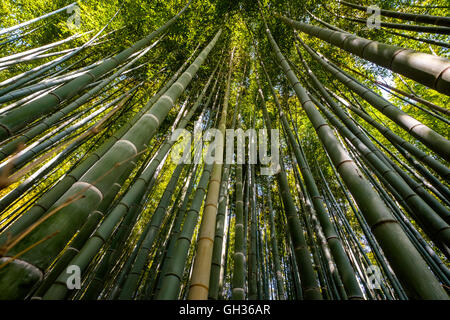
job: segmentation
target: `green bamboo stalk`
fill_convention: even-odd
[[[120,7],[113,16],[103,28],[98,32],[94,36],[81,46],[70,51],[63,56],[54,60],[49,64],[35,72],[21,79],[16,81],[12,84],[4,88],[0,89],[0,95],[7,93],[21,86],[26,83],[34,80],[48,71],[73,57],[86,48],[94,45],[94,41],[98,40],[99,35],[105,30],[120,11],[121,9]],[[92,74],[88,77],[92,79]],[[73,93],[69,96],[72,96],[76,93]],[[59,103],[63,101],[60,100]],[[1,132],[0,135],[1,138]]]
[[[224,139],[218,141],[217,145],[215,150],[216,154],[220,154],[221,158],[215,157],[207,192],[203,213],[198,236],[197,244],[190,281],[188,300],[206,300],[208,297],[212,257],[216,222],[217,208],[219,197],[223,164]],[[223,104],[218,129],[223,137],[225,136],[226,124],[230,92],[230,86],[233,67],[234,49],[232,49],[228,70],[227,82]]]
[[[309,201],[309,195],[305,196],[307,192],[303,184],[297,167],[297,163],[294,156],[291,150],[291,157],[293,165],[294,176],[296,183],[297,192],[299,199],[300,206],[305,213],[306,214],[302,215],[303,221],[307,231],[308,237],[308,244],[311,249],[312,254],[315,268],[316,268],[321,287],[321,291],[323,296],[326,301],[330,299],[329,289],[330,290],[326,277],[326,272],[318,253],[317,241],[314,241],[314,235],[313,230],[310,219],[311,213],[311,205]]]
[[[170,263],[167,271],[163,278],[160,291],[156,299],[161,300],[166,300],[177,299],[179,294],[182,276],[185,268],[186,261],[194,230],[197,223],[199,212],[206,192],[205,190],[207,186],[212,168],[212,164],[206,164],[199,182],[190,207],[183,224],[183,228],[178,237],[174,250],[173,258]]]
[[[94,210],[101,200],[115,182],[118,176],[129,170],[126,164],[140,153],[146,149],[146,144],[156,132],[160,124],[165,118],[173,105],[174,101],[179,97],[191,80],[219,38],[221,31],[219,31],[213,39],[192,64],[155,104],[133,125],[129,131],[106,152],[104,156],[93,165],[49,210],[51,212],[61,206],[65,206],[41,224],[15,246],[11,252],[13,254],[21,251],[42,238],[43,236],[58,230],[59,234],[47,241],[44,253],[32,249],[22,256],[20,261],[26,261],[32,264],[36,263],[38,268],[43,268],[50,263],[55,255],[61,250],[90,212]],[[11,266],[18,266],[20,262],[16,261],[2,269],[2,277],[8,277],[8,273],[13,274]],[[85,197],[71,203],[67,203],[81,193]],[[114,174],[109,174],[110,170],[115,170]],[[102,243],[102,237],[96,238]],[[67,290],[65,284],[63,289]]]
[[[331,122],[344,136],[348,138],[351,142],[377,169],[383,176],[401,195],[406,201],[423,219],[430,227],[433,231],[433,235],[445,243],[448,243],[449,239],[446,233],[450,231],[448,224],[443,221],[449,219],[450,212],[442,206],[438,207],[439,210],[433,209],[418,196],[418,194],[428,194],[420,185],[416,183],[408,176],[400,176],[402,171],[398,173],[394,170],[394,164],[384,157],[384,156],[363,133],[346,115],[333,100],[328,94],[325,89],[312,72],[306,63],[302,58],[302,61],[311,79],[322,95],[332,108],[333,110],[345,124],[348,128],[344,127],[314,96],[310,95],[311,99],[315,103]],[[406,178],[406,181],[401,178]]]
[[[331,73],[348,88],[352,90],[389,118],[396,123],[403,129],[422,142],[429,148],[447,160],[450,160],[450,141],[399,109],[383,98],[371,90],[358,83],[356,80],[329,62],[320,57],[298,38],[297,38],[312,57],[325,67],[325,69]]]
[[[388,30],[385,30],[387,33],[402,37],[413,40],[425,43],[443,47],[446,48],[450,48],[450,44],[445,42],[433,40],[432,39],[420,38],[411,36],[403,33],[403,34]]]
[[[362,73],[347,66],[340,66],[353,72],[371,81],[371,82],[400,94],[405,97],[409,98],[415,101],[427,106],[435,111],[449,115],[450,115],[450,110],[444,108],[430,102],[414,94],[406,92],[382,82],[377,80],[375,80]]]
[[[248,175],[247,179],[250,189],[249,200],[250,198],[249,217],[249,223],[250,227],[249,229],[248,266],[248,300],[258,300],[257,296],[258,292],[258,280],[257,278],[259,273],[257,269],[257,230],[256,226],[257,222],[256,207],[256,200],[254,176],[254,165],[249,164],[249,170],[250,174]],[[253,140],[249,143],[255,143]]]
[[[194,183],[194,179],[191,179],[182,205],[179,211],[174,226],[173,233],[171,236],[168,246],[167,251],[162,268],[156,289],[154,295],[154,297],[158,296],[161,289],[162,282],[169,267],[173,258],[176,243],[186,211],[188,208],[189,195],[191,194]],[[214,101],[212,105],[211,111],[214,110],[218,100],[220,89],[218,88],[216,93],[216,87],[221,76],[221,71],[224,64],[220,63],[220,67],[216,77],[216,79],[205,104],[206,107],[209,106],[214,93],[215,93],[215,97]],[[211,121],[211,116],[208,121],[208,128]],[[203,120],[203,114],[198,118]],[[204,108],[202,114],[207,110]]]
[[[450,170],[444,165],[433,157],[427,154],[402,138],[397,135],[392,131],[388,128],[382,125],[375,120],[367,114],[360,110],[349,104],[345,104],[340,101],[344,106],[356,114],[376,129],[397,148],[399,147],[404,149],[412,155],[417,159],[431,168],[437,173],[445,180],[450,180]]]
[[[98,121],[86,129],[86,134],[75,135],[75,137],[70,137],[71,141],[70,144],[66,147],[67,144],[63,144],[47,152],[59,151],[62,147],[64,150],[36,171],[22,183],[6,195],[0,199],[0,211],[2,211],[19,198],[19,197],[42,177],[59,164],[72,152],[82,144],[99,133],[98,129],[105,124],[105,121],[108,121],[117,109],[122,107],[127,101],[123,100],[117,107],[105,115]],[[30,163],[31,167],[26,166],[23,170],[27,171],[33,169],[33,163]],[[9,179],[14,180],[14,176],[21,173],[17,172]],[[40,162],[42,158],[39,158],[35,161]],[[46,158],[45,154],[40,157]],[[121,99],[125,99],[123,95]]]
[[[30,122],[40,116],[54,110],[63,101],[73,96],[87,85],[91,83],[105,73],[111,70],[122,63],[132,54],[140,50],[148,45],[152,39],[160,35],[170,27],[189,6],[190,1],[181,11],[167,22],[161,27],[146,37],[140,40],[130,47],[126,49],[117,55],[108,59],[98,66],[86,74],[75,79],[54,91],[40,98],[25,105],[21,108],[11,112],[6,116],[0,120],[0,139],[3,140],[24,127]],[[14,85],[16,85],[25,80],[21,80]]]
[[[449,271],[435,252],[416,229],[405,215],[399,208],[399,203],[393,200],[384,188],[382,188],[379,182],[373,178],[371,174],[361,161],[359,160],[357,155],[354,154],[353,150],[351,150],[359,166],[369,179],[371,183],[376,189],[386,204],[391,210],[407,235],[410,240],[428,264],[436,276],[444,283],[449,283],[448,277]]]
[[[0,58],[0,65],[1,67],[3,62],[4,63],[8,61],[11,61],[28,56],[38,55],[51,49],[53,49],[58,46],[65,43],[70,42],[92,32],[93,31],[88,31],[90,32],[82,33],[84,34],[77,33],[62,40],[61,40],[31,49],[17,53],[6,56]],[[2,85],[3,87],[3,82]]]
[[[125,300],[132,299],[134,294],[137,290],[138,282],[141,276],[142,271],[147,261],[147,258],[151,250],[159,229],[160,228],[174,191],[176,187],[180,176],[184,168],[184,164],[179,164],[174,171],[169,182],[149,223],[150,226],[145,234],[141,235],[144,239],[140,245],[139,250],[130,271],[127,275],[126,279],[118,299]]]
[[[232,300],[245,300],[245,267],[246,261],[244,246],[245,239],[244,228],[244,213],[243,215],[244,208],[243,203],[244,199],[243,190],[243,171],[242,164],[238,163],[236,165],[236,180],[235,184],[236,192],[236,199],[235,203],[236,207],[235,228],[234,232],[235,234],[234,261],[232,284]],[[240,128],[240,120],[238,120],[239,126]]]
[[[268,214],[269,218],[270,234],[270,240],[272,248],[273,259],[274,269],[277,286],[277,291],[279,300],[285,300],[284,280],[282,275],[281,268],[279,252],[276,235],[274,216],[274,211],[272,207],[272,201],[270,183],[269,177],[267,180],[267,189],[268,187],[267,196],[268,208],[269,212]]]
[[[33,293],[32,300],[40,300],[45,293],[50,287],[61,273],[65,270],[69,263],[79,251],[95,229],[102,218],[104,218],[108,213],[108,207],[118,191],[119,191],[128,176],[125,175],[120,178],[120,183],[115,184],[112,189],[99,206],[96,211],[92,212],[84,224],[80,229],[75,238],[71,241],[69,245],[64,251],[50,271],[45,276],[37,291]]]
[[[94,87],[80,97],[63,108],[52,114],[52,115],[17,137],[13,141],[6,143],[0,150],[0,159],[3,159],[14,152],[19,144],[25,143],[42,133],[56,123],[62,118],[66,116],[87,102],[102,90],[117,77],[130,67],[140,58],[144,55],[160,41],[158,40],[150,46],[144,49],[135,57],[129,62],[112,74],[103,80]],[[40,98],[30,102],[31,103],[39,100]]]
[[[397,11],[393,11],[384,9],[380,9],[380,14],[383,16],[395,18],[403,20],[412,21],[418,23],[424,23],[450,27],[450,17],[437,16],[424,14],[420,14],[406,13]],[[342,0],[337,1],[344,5],[355,9],[360,11],[367,12],[367,7],[360,5],[352,3],[347,2]]]
[[[170,263],[171,259],[173,259],[173,253],[175,249],[175,245],[177,237],[180,232],[185,215],[187,208],[188,210],[189,199],[191,194],[194,187],[194,184],[197,179],[198,164],[191,173],[185,194],[183,195],[182,204],[178,210],[176,219],[170,235],[170,239],[168,244],[166,248],[166,252],[161,270],[159,274],[159,278],[156,287],[152,296],[154,297],[158,295],[160,291],[161,287],[161,283],[163,278],[167,272],[168,267]],[[147,291],[148,292],[147,296],[151,293]]]
[[[450,33],[450,28],[446,27],[438,26],[429,26],[415,25],[398,23],[380,22],[380,26],[391,29],[406,30],[416,32],[421,32],[434,34],[438,34],[449,35]],[[338,15],[333,12],[334,15],[339,18],[367,25],[367,20],[365,19],[346,17]]]
[[[68,73],[58,77],[54,75],[52,78],[43,80],[35,84],[30,84],[30,85],[10,92],[4,95],[0,96],[0,103],[8,102],[8,101],[17,99],[27,95],[33,94],[37,92],[40,92],[45,89],[52,88],[56,85],[63,84],[86,73],[97,65],[103,61],[100,61],[86,67],[80,69],[75,72]]]
[[[310,11],[306,10],[306,11],[312,18],[328,28],[333,30],[341,32],[346,33],[346,31],[328,23],[322,20],[316,16],[311,13]]]
[[[331,223],[328,217],[322,200],[315,182],[305,158],[303,158],[298,145],[289,127],[285,116],[280,105],[275,91],[274,90],[269,77],[262,62],[261,63],[270,87],[274,101],[280,113],[280,117],[283,127],[287,134],[288,140],[294,152],[306,185],[308,192],[311,196],[314,207],[320,223],[324,232],[327,242],[337,266],[339,272],[346,290],[349,299],[364,299],[352,267],[343,249],[341,240],[333,230]]]
[[[149,223],[150,226],[146,233],[141,236],[145,239],[142,242],[136,257],[132,268],[123,286],[119,299],[131,299],[134,292],[137,288],[140,273],[144,267],[146,260],[146,258],[152,246],[163,219],[166,210],[169,204],[170,198],[173,192],[181,172],[182,168],[177,167],[165,191],[158,207],[155,211]],[[216,73],[218,66],[212,73],[193,106],[189,112],[178,127],[183,128],[201,104],[206,93]]]
[[[120,107],[133,92],[137,90],[142,83],[141,82],[123,94],[104,106],[99,108],[78,122],[62,130],[50,137],[46,137],[42,142],[27,149],[20,153],[12,162],[11,170],[12,172],[20,168],[33,158],[40,154],[43,151],[51,147],[56,145],[60,142],[65,138],[102,113],[112,107],[116,105]],[[71,123],[73,123],[76,119],[71,118]],[[0,169],[0,173],[3,171],[1,167]],[[123,102],[119,104],[120,100]],[[0,208],[2,207],[0,204]]]
[[[98,266],[95,274],[83,296],[83,299],[90,300],[97,299],[104,288],[106,284],[106,278],[113,267],[119,259],[121,252],[130,233],[139,216],[143,209],[144,200],[153,188],[151,184],[147,189],[146,193],[139,203],[133,203],[130,209],[129,214],[125,216],[122,222],[119,226],[106,252]],[[139,171],[136,176],[140,175]],[[143,165],[141,168],[144,169]]]
[[[407,299],[406,295],[397,278],[393,272],[386,259],[384,255],[379,247],[364,218],[361,213],[356,207],[347,191],[332,162],[327,152],[325,152],[329,163],[333,171],[333,173],[351,208],[358,221],[359,224],[369,244],[375,255],[377,260],[381,266],[399,298],[403,300]]]
[[[225,213],[227,205],[228,195],[228,188],[231,163],[225,163],[223,169],[218,204],[215,235],[214,240],[210,276],[208,297],[215,300],[219,298],[219,294],[222,290],[220,283],[221,263],[222,263],[224,230],[225,222]],[[236,99],[236,103],[234,108],[231,129],[234,129],[239,108],[239,90]],[[246,73],[244,68],[244,80]]]
[[[16,30],[24,27],[36,22],[40,21],[56,14],[76,5],[76,1],[66,6],[48,13],[41,16],[13,26],[6,28],[0,30],[0,35],[7,34],[5,33],[10,33]]]
[[[277,182],[281,191],[281,196],[285,208],[285,212],[288,222],[289,232],[291,236],[292,242],[298,268],[300,275],[304,298],[308,300],[321,300],[322,298],[320,291],[317,284],[318,283],[315,275],[310,257],[310,253],[303,234],[303,231],[293,199],[289,189],[289,185],[285,171],[283,168],[282,159],[280,159],[280,171],[276,174]],[[266,108],[264,99],[260,88],[259,92],[261,96],[261,103],[267,128],[270,131],[272,127]],[[270,40],[271,38],[270,31],[266,25],[266,32]]]
[[[149,179],[155,171],[156,167],[160,164],[174,142],[169,140],[160,149],[155,159],[146,169],[143,173],[142,177],[130,190],[124,198],[122,202],[123,206],[117,208],[108,217],[109,220],[104,222],[99,228],[94,235],[80,252],[78,256],[74,258],[73,264],[84,266],[89,262],[111,233],[114,227],[118,222],[126,213],[132,202],[141,197],[146,185],[148,184]],[[65,283],[67,275],[61,274],[54,286],[48,291],[44,298],[49,299],[62,298],[65,294],[66,290]],[[198,67],[206,57],[207,53],[210,51],[220,35],[220,30],[217,35],[179,79],[188,74],[190,78],[195,72]],[[186,116],[179,124],[178,128],[184,128],[198,107],[212,78],[212,76],[202,91],[202,95],[194,105]],[[178,80],[171,88],[178,88],[184,84]],[[135,250],[135,255],[138,255],[138,250]],[[144,236],[140,244],[145,240]],[[172,91],[169,88],[168,92]],[[147,226],[150,228],[151,224]]]
[[[431,55],[400,47],[389,45],[359,37],[351,34],[322,28],[295,21],[285,17],[281,17],[282,21],[301,31],[313,36],[317,37],[351,53],[412,79],[439,92],[450,95],[450,81],[448,78],[450,62],[448,59]],[[426,64],[421,63],[426,60]]]
[[[33,207],[23,215],[13,224],[0,235],[0,244],[5,243],[8,236],[14,237],[38,220],[69,188],[73,183],[77,182],[84,173],[111,148],[116,141],[120,140],[123,135],[134,125],[172,85],[178,78],[197,51],[198,45],[192,54],[181,66],[164,86],[147,102],[146,106],[133,116],[133,118],[119,129],[96,150],[88,157],[80,163],[76,168],[72,170],[48,192],[41,197]]]
[[[412,294],[427,299],[448,299],[448,296],[434,276],[429,270],[425,262],[409,240],[391,213],[361,174],[356,166],[337,140],[323,118],[317,111],[307,95],[306,91],[302,86],[293,72],[266,26],[266,32],[270,42],[285,73],[315,129],[320,139],[325,146],[343,179],[354,196],[373,231],[378,239],[393,267]],[[406,265],[404,261],[412,261]]]

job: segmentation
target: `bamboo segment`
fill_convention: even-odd
[[[228,187],[231,165],[230,163],[225,163],[222,174],[218,205],[214,243],[212,257],[211,274],[209,282],[209,299],[218,299],[219,295],[219,291],[221,291],[220,275],[222,267],[223,244],[225,219],[225,214],[228,197]],[[235,107],[233,113],[233,119],[231,129],[235,128],[236,119],[239,107],[239,90],[238,92]],[[244,78],[246,73],[244,69]]]
[[[172,18],[161,27],[146,37],[137,42],[132,46],[126,49],[117,55],[104,61],[103,63],[87,73],[73,80],[52,92],[23,106],[19,109],[11,111],[0,119],[0,140],[7,138],[25,126],[29,122],[46,113],[54,110],[63,101],[73,96],[82,89],[94,81],[107,72],[118,66],[134,53],[140,50],[148,45],[152,39],[160,35],[168,29],[188,7],[189,3],[177,15]]]
[[[287,77],[303,106],[319,137],[336,166],[339,173],[355,198],[380,244],[399,277],[412,296],[416,296],[426,299],[448,299],[448,296],[427,266],[423,259],[406,236],[391,213],[371,187],[368,181],[364,179],[362,175],[350,157],[337,140],[330,128],[314,106],[284,57],[275,41],[271,35],[270,30],[266,27],[267,36]],[[410,262],[405,264],[405,260]]]
[[[174,250],[173,259],[169,265],[166,273],[163,278],[160,291],[157,297],[158,300],[166,300],[177,299],[179,295],[180,284],[185,266],[186,260],[195,226],[197,223],[199,213],[206,191],[213,164],[206,164],[199,182],[193,199],[190,208],[187,213],[182,230],[178,237]]]
[[[79,180],[84,173],[99,159],[110,149],[112,145],[122,137],[153,105],[172,85],[178,78],[198,49],[195,49],[191,56],[187,59],[166,84],[147,102],[146,106],[133,116],[129,122],[125,124],[100,146],[99,148],[72,170],[59,182],[38,200],[36,204],[28,210],[26,214],[21,216],[16,222],[0,234],[0,243],[3,244],[6,240],[8,234],[13,237],[17,236],[21,232],[38,220],[69,188],[72,184]]]
[[[347,295],[350,299],[363,299],[363,296],[351,265],[343,249],[341,241],[335,232],[328,217],[322,200],[315,182],[305,158],[301,154],[299,147],[289,127],[285,116],[280,105],[275,91],[274,90],[269,77],[262,62],[261,63],[270,87],[274,101],[280,112],[280,116],[284,129],[287,133],[288,140],[293,150],[295,155],[307,187],[308,193],[311,195],[313,204],[317,215],[332,253],[345,287]]]
[[[429,226],[433,231],[433,237],[439,238],[444,243],[448,243],[449,239],[445,234],[450,231],[448,225],[444,220],[450,220],[450,213],[445,207],[437,208],[436,212],[425,203],[417,194],[428,193],[419,185],[414,185],[414,181],[409,181],[407,175],[405,181],[396,173],[391,163],[386,161],[383,155],[353,122],[347,116],[339,107],[328,94],[325,89],[312,72],[306,63],[302,58],[302,61],[308,73],[314,84],[319,90],[321,94],[341,120],[348,128],[343,127],[337,119],[313,96],[310,97],[313,101],[332,123],[339,130],[354,144],[356,148],[364,154],[367,158],[387,180],[402,196],[413,209],[414,207],[418,216],[421,216],[425,224],[430,224]],[[442,219],[436,216],[437,213]],[[411,188],[407,185],[411,185]]]
[[[435,34],[450,35],[450,28],[446,27],[438,26],[428,26],[416,25],[396,23],[384,22],[380,22],[380,26],[384,28],[403,30],[407,30],[415,32],[421,32],[426,33]],[[346,17],[335,15],[338,17],[350,21],[356,22],[362,24],[367,24],[367,20],[363,19]]]
[[[37,264],[39,268],[46,268],[66,244],[86,218],[99,204],[119,176],[126,172],[130,172],[132,160],[146,149],[146,144],[155,133],[160,124],[165,118],[176,100],[190,82],[219,38],[221,31],[219,31],[214,38],[191,65],[161,98],[131,127],[129,131],[106,152],[104,156],[95,163],[49,210],[52,215],[41,224],[11,250],[11,254],[17,253],[49,234],[58,230],[58,235],[47,241],[45,250],[39,252],[35,250],[29,251],[20,258],[27,262],[33,264]],[[12,272],[9,266],[1,270],[0,278],[6,279]],[[110,173],[114,170],[114,175]],[[81,199],[75,201],[77,197]]]
[[[305,299],[310,300],[321,300],[322,296],[317,284],[318,283],[313,268],[310,257],[310,253],[303,234],[303,230],[298,215],[292,196],[290,192],[287,177],[282,163],[280,163],[281,168],[280,172],[276,174],[277,182],[279,186],[282,200],[285,207],[285,214],[288,221],[289,232],[291,236],[293,247],[292,249],[295,255],[297,267],[300,273],[301,285]],[[267,113],[265,103],[263,98],[262,103],[263,111],[265,120],[268,130],[272,129],[271,123]],[[267,27],[266,31],[269,38],[271,37],[270,31]]]
[[[450,95],[450,60],[444,58],[431,55],[400,47],[389,45],[359,37],[351,34],[322,28],[303,23],[281,16],[281,19],[287,24],[311,36],[317,37],[351,53],[403,75],[420,83],[447,95]]]
[[[373,91],[360,84],[353,78],[329,62],[320,57],[298,38],[304,47],[312,57],[324,66],[326,70],[335,75],[337,79],[350,89],[356,93],[410,134],[425,144],[429,148],[434,151],[445,159],[450,161],[450,141],[428,127],[393,105]]]
[[[285,292],[281,267],[278,246],[276,237],[275,226],[274,211],[272,207],[272,200],[270,186],[270,180],[268,179],[267,187],[269,188],[267,201],[268,201],[269,216],[270,232],[270,239],[272,248],[274,268],[275,276],[276,276],[278,297],[281,301],[285,299]]]
[[[348,138],[358,151],[362,153],[372,165],[376,168],[378,172],[382,173],[382,177],[397,191],[407,204],[413,208],[419,222],[432,230],[431,237],[437,239],[448,246],[450,243],[450,228],[443,218],[438,216],[403,180],[396,172],[375,155],[373,151],[374,147],[370,148],[365,144],[346,128],[315,98],[311,96],[313,101],[327,117],[330,121],[342,134]],[[447,216],[445,217],[448,221],[448,215],[450,214],[447,210]]]
[[[443,26],[450,27],[450,17],[435,16],[431,15],[423,14],[418,14],[406,13],[397,11],[393,11],[384,9],[380,9],[380,14],[383,16],[401,19],[403,20],[412,21],[420,23],[425,23]],[[338,2],[350,7],[362,11],[367,12],[367,7],[356,4],[351,3],[341,0]]]
[[[183,167],[180,163],[175,170],[161,198],[160,203],[154,213],[149,223],[150,227],[146,233],[142,235],[144,238],[132,268],[123,286],[119,299],[131,299],[133,294],[137,287],[140,274],[145,265],[146,259],[161,225],[166,210],[169,204],[170,199],[178,181],[179,176],[183,168]],[[200,105],[213,78],[217,70],[218,65],[215,70],[211,74],[208,81],[204,87],[200,95],[189,113],[183,121],[177,128],[183,128]]]
[[[56,14],[76,5],[76,1],[66,6],[48,13],[36,18],[27,21],[17,25],[7,28],[1,29],[0,31],[0,35],[4,34],[9,33],[16,30],[31,24],[38,21],[42,20]]]
[[[19,144],[27,142],[43,132],[53,125],[63,117],[64,117],[81,106],[102,90],[116,78],[129,68],[140,58],[144,55],[160,41],[156,41],[155,43],[141,51],[139,54],[110,76],[101,81],[93,88],[60,110],[59,110],[33,127],[31,129],[20,135],[12,141],[4,145],[0,150],[0,159],[3,159],[14,152]]]
[[[207,192],[202,219],[200,227],[197,245],[197,249],[192,272],[188,298],[190,300],[206,300],[208,297],[210,274],[215,232],[216,218],[222,172],[222,168],[224,145],[224,140],[220,138],[214,152],[221,154],[222,158],[218,164],[217,157],[215,157]],[[225,134],[227,114],[228,109],[234,50],[234,48],[230,58],[226,89],[221,116],[218,126],[218,129],[224,138]]]
[[[164,214],[165,214],[173,193],[178,182],[178,180],[184,168],[184,164],[178,164],[160,200],[160,202],[151,219],[148,230],[142,234],[143,240],[140,246],[132,267],[125,280],[119,299],[123,299],[127,300],[131,299],[138,286],[141,273],[146,264],[147,258],[152,248],[155,238],[164,218]]]
[[[233,270],[232,287],[232,300],[245,300],[245,278],[246,260],[244,246],[245,241],[244,226],[244,210],[243,175],[243,167],[241,163],[236,163],[236,181],[235,185],[236,191],[236,207],[235,230],[234,266]],[[240,118],[238,121],[238,126],[240,129]]]

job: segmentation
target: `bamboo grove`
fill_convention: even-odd
[[[136,0],[100,2],[92,1],[4,0],[0,6],[0,300],[178,300],[383,300],[450,299],[450,149],[449,132],[450,110],[449,9],[444,1],[379,1],[349,2],[262,0],[258,1],[196,0],[146,1]],[[171,135],[179,129],[194,133],[192,143],[177,155],[182,140]],[[279,155],[274,172],[267,174],[267,163],[249,151]],[[207,136],[214,128],[224,136],[230,131],[245,133],[232,142]],[[379,5],[378,27],[368,27],[373,4]],[[275,145],[271,132],[278,132],[279,146]],[[234,154],[231,161],[224,161],[228,151]],[[265,149],[260,140],[271,136]],[[239,152],[238,145],[245,145],[245,152]]]

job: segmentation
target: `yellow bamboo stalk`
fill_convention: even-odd
[[[222,163],[215,162],[211,174],[201,222],[197,244],[197,249],[192,272],[190,288],[189,289],[188,300],[206,300],[208,297],[211,266],[214,240],[216,224],[217,207],[219,195],[222,171]],[[230,59],[229,65],[227,82],[221,117],[219,122],[218,129],[221,133],[223,138],[225,136],[227,112],[229,102],[230,86],[232,70],[232,65],[235,47],[233,48]],[[222,155],[224,148],[224,139],[220,139],[215,152],[222,150]]]

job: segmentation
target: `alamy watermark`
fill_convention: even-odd
[[[81,287],[81,270],[79,266],[77,265],[69,265],[66,270],[66,273],[70,275],[69,276],[66,281],[66,285],[69,290],[73,290],[75,289],[79,290]]]
[[[371,265],[366,268],[366,270],[367,284],[370,290],[371,289],[379,289],[381,288],[380,283],[381,285],[381,273],[380,268],[376,265]]]
[[[70,15],[66,22],[67,27],[70,29],[76,29],[80,28],[81,24],[81,10],[79,6],[75,4],[66,9],[66,12]]]
[[[245,139],[248,138],[248,164],[258,164],[258,159],[261,166],[261,175],[272,175],[277,174],[280,170],[279,158],[280,148],[280,134],[278,129],[272,129],[270,132],[270,145],[269,142],[269,133],[267,129],[248,129],[245,131],[241,129],[227,129],[224,137],[221,131],[217,129],[209,129],[204,132],[195,128],[193,135],[188,131],[184,129],[176,129],[172,134],[171,141],[177,141],[171,151],[171,160],[177,164],[184,163],[188,164],[191,163],[199,164],[203,161],[207,164],[211,164],[215,163],[222,164],[244,164],[246,160],[245,153]],[[205,140],[210,143],[203,153]],[[235,153],[235,137],[237,141]]]
[[[366,13],[371,15],[368,18],[366,22],[367,28],[372,29],[380,29],[381,27],[381,8],[376,5],[372,5],[367,7],[367,9]]]

